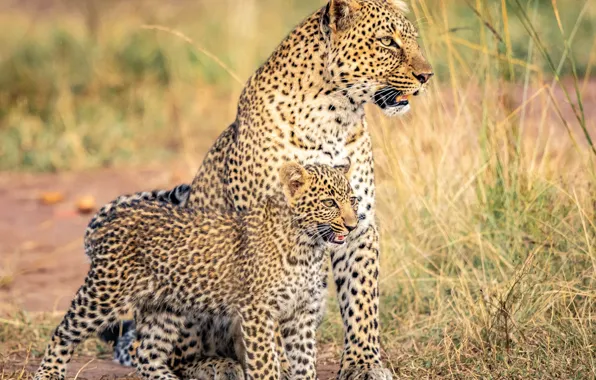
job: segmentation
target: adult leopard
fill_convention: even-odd
[[[375,217],[375,187],[371,140],[365,119],[364,104],[373,102],[389,116],[401,115],[409,110],[409,96],[419,94],[433,74],[431,66],[424,57],[418,44],[416,28],[404,16],[405,4],[397,0],[329,0],[328,4],[307,18],[286,37],[267,60],[248,81],[240,97],[236,119],[220,136],[207,154],[190,188],[178,187],[170,192],[160,192],[160,199],[173,199],[184,206],[196,208],[248,209],[276,192],[275,182],[280,165],[292,159],[303,164],[341,164],[347,157],[351,157],[353,168],[350,180],[359,201],[359,227],[350,236],[343,249],[332,254],[331,261],[344,327],[344,346],[338,379],[391,379],[390,373],[381,366],[378,309],[379,240]],[[229,321],[215,321],[208,316],[191,316],[185,325],[185,340],[179,342],[176,351],[179,360],[197,363],[212,361],[213,356],[229,357],[233,344]],[[292,328],[284,328],[283,320],[280,326],[283,342],[292,340]],[[126,348],[119,342],[117,352],[123,363],[127,361]],[[90,231],[103,223],[100,213],[90,223]],[[146,197],[147,192],[130,196],[131,200]],[[94,249],[86,238],[86,251]],[[135,335],[130,330],[125,336]]]

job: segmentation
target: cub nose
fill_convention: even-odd
[[[357,223],[353,224],[344,223],[345,228],[350,232],[354,230],[357,226]]]
[[[429,81],[430,79],[434,74],[433,72],[423,73],[418,73],[412,72],[413,76],[422,84],[423,84]]]

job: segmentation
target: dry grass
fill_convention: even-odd
[[[411,18],[418,21],[426,51],[439,74],[427,95],[415,100],[412,114],[401,120],[388,120],[370,107],[369,118],[375,142],[379,189],[378,200],[383,242],[381,283],[383,344],[388,364],[401,376],[423,378],[499,378],[584,379],[596,377],[596,285],[594,157],[587,133],[596,126],[586,114],[595,104],[583,104],[596,58],[595,24],[596,8],[587,2],[566,3],[530,1],[471,1],[472,12],[466,2],[416,0],[411,3]],[[117,164],[123,160],[159,159],[171,155],[184,160],[194,170],[199,155],[233,117],[239,86],[215,63],[187,42],[168,33],[134,28],[147,22],[181,30],[200,48],[215,54],[241,78],[247,78],[288,29],[315,7],[316,1],[283,3],[248,1],[238,8],[230,2],[199,1],[182,12],[174,6],[162,6],[160,12],[149,12],[145,2],[137,3],[139,12],[113,22],[109,15],[124,8],[102,9],[103,24],[58,11],[54,17],[71,22],[57,28],[50,18],[23,34],[23,41],[44,46],[50,56],[59,48],[44,31],[55,30],[54,36],[68,31],[65,46],[74,51],[82,46],[83,66],[91,70],[79,79],[83,89],[79,93],[70,66],[25,66],[32,83],[47,83],[48,93],[25,94],[34,86],[19,88],[21,97],[1,99],[0,137],[1,168],[54,170]],[[21,314],[0,322],[2,352],[38,355],[53,323]],[[340,344],[342,329],[336,304],[330,301],[330,313],[321,330],[322,342]],[[9,15],[15,29],[23,31],[21,10]],[[87,39],[96,40],[92,50],[87,50]],[[558,82],[564,75],[565,87]]]
[[[40,313],[29,313],[18,311],[7,318],[0,318],[0,379],[4,380],[15,379],[33,379],[29,368],[36,359],[42,355],[53,330],[62,317],[64,312]],[[90,356],[107,359],[111,358],[111,349],[97,339],[90,339],[83,343],[77,350],[76,355]]]

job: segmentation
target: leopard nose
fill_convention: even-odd
[[[422,84],[423,84],[429,81],[430,79],[434,74],[433,72],[423,73],[418,73],[412,72],[412,75]]]

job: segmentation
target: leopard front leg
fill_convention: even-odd
[[[278,354],[276,347],[275,332],[276,324],[270,313],[267,309],[254,306],[248,306],[241,311],[242,318],[241,325],[241,330],[242,344],[238,345],[238,356],[243,364],[246,380],[276,380],[280,379],[280,364]]]
[[[377,228],[373,221],[366,223],[361,223],[359,228],[350,234],[350,239],[345,248],[332,254],[332,265],[344,327],[344,347],[338,379],[345,380],[359,379],[378,380],[388,380],[392,379],[391,371],[383,367],[380,356],[379,318],[378,314],[379,298],[378,286],[379,264],[379,238]]]

